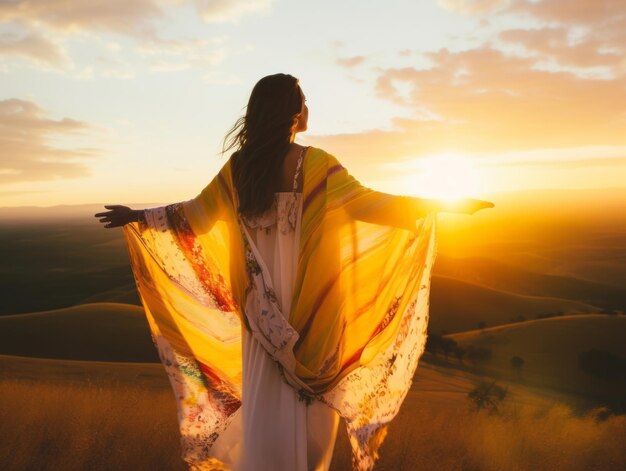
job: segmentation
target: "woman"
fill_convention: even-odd
[[[372,469],[388,425],[402,404],[425,344],[430,276],[436,252],[435,233],[437,211],[471,213],[494,204],[470,198],[454,204],[382,193],[363,186],[331,155],[321,149],[295,144],[295,134],[307,130],[308,106],[297,79],[284,73],[261,78],[251,93],[245,116],[238,120],[225,139],[225,149],[237,149],[207,187],[194,199],[157,208],[136,211],[124,206],[106,206],[110,211],[95,214],[109,228],[123,226],[133,271],[155,344],[177,397],[183,459],[194,469],[274,470],[327,470],[330,464],[340,417],[345,421],[352,448],[354,469]]]

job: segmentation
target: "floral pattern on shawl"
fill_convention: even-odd
[[[202,248],[191,228],[183,210],[183,205],[179,204],[165,206],[167,217],[167,221],[177,242],[177,245],[190,262],[203,288],[212,298],[217,308],[226,312],[232,312],[236,309],[234,300],[230,291],[226,287],[225,281],[219,271],[213,268],[205,256]]]
[[[378,450],[387,433],[387,424],[396,416],[412,382],[420,358],[425,348],[429,315],[429,295],[432,272],[425,265],[419,291],[402,314],[400,326],[395,340],[386,351],[378,355],[375,360],[366,366],[359,367],[347,376],[332,390],[322,395],[321,400],[340,412],[346,422],[353,453],[352,460],[354,470],[370,470],[378,458]],[[432,260],[436,251],[435,239],[431,237],[427,260]],[[397,308],[397,304],[390,309]]]
[[[195,464],[213,461],[210,452],[211,447],[221,433],[231,422],[235,413],[241,405],[240,399],[205,365],[199,363],[192,358],[181,355],[174,351],[163,336],[153,336],[153,340],[165,369],[177,399],[180,436],[183,456],[188,463]]]
[[[241,406],[241,395],[238,388],[221,379],[219,374],[193,356],[177,351],[160,331],[149,311],[150,303],[142,298],[151,328],[151,336],[176,397],[181,446],[184,460],[197,469],[219,469],[219,462],[211,458],[211,446],[232,420],[235,413]],[[204,306],[213,308],[227,325],[239,327],[241,322],[233,312],[237,308],[220,272],[208,270],[211,265],[205,258],[196,237],[190,227],[180,203],[144,210],[145,221],[133,227],[128,226],[128,231],[135,231],[137,238],[167,276],[178,288],[201,301]],[[147,293],[151,283],[151,276],[139,267],[145,266],[138,260],[134,260],[135,278],[140,294]],[[191,325],[200,324],[189,318]],[[131,258],[138,253],[131,250]]]

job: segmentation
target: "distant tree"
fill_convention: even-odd
[[[594,408],[589,412],[589,416],[593,418],[596,423],[605,421],[610,417],[616,415],[615,411],[608,407],[604,406],[599,406]]]
[[[456,341],[454,339],[446,337],[441,338],[441,349],[444,354],[446,362],[448,360],[448,356],[454,349],[457,345]]]
[[[455,356],[460,363],[463,363],[463,357],[465,356],[466,350],[462,347],[457,345],[454,349],[453,353],[454,353]]]
[[[486,323],[485,321],[482,321],[478,323],[478,328],[482,330],[483,329],[485,328],[487,324]]]
[[[428,334],[426,343],[425,348],[426,351],[432,354],[437,354],[442,348],[443,338],[441,335],[434,333]]]
[[[490,415],[499,412],[499,406],[507,395],[508,390],[507,388],[503,388],[494,381],[489,382],[483,381],[478,384],[473,390],[468,393],[468,398],[477,410],[486,409]]]
[[[524,363],[524,359],[518,356],[513,356],[511,359],[511,365],[513,369],[519,370],[521,369]]]
[[[522,322],[526,320],[526,319],[523,315],[519,315],[514,317],[511,319],[513,322]]]
[[[578,368],[590,375],[601,379],[609,381],[626,382],[626,359],[607,351],[594,348],[583,352],[579,353],[578,358]]]

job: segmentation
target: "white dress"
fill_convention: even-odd
[[[231,423],[213,445],[214,456],[234,471],[326,471],[330,466],[339,423],[339,416],[336,411],[316,400],[309,405],[299,399],[298,392],[284,381],[276,364],[263,347],[247,330],[243,329],[242,346],[243,352],[242,406]],[[289,313],[297,266],[297,259],[302,209],[302,194],[294,192],[275,192],[275,205],[264,214],[253,219],[247,225],[251,240],[267,269],[283,313]],[[294,189],[298,173],[294,178]]]

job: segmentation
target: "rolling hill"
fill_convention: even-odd
[[[626,316],[618,315],[590,314],[586,315],[565,316],[535,320],[448,335],[446,337],[453,339],[462,347],[472,346],[490,348],[493,356],[484,366],[484,373],[503,379],[522,381],[527,384],[600,398],[622,407],[622,411],[626,406],[626,377],[607,380],[594,377],[578,368],[579,354],[590,349],[600,349],[626,359]],[[520,356],[525,361],[520,371],[515,371],[511,366],[512,356]]]
[[[513,322],[519,315],[527,319],[547,314],[556,314],[560,312],[569,314],[588,313],[594,313],[599,311],[598,307],[577,301],[564,298],[525,295],[494,289],[444,276],[433,275],[431,284],[430,305],[429,331],[439,333],[450,333],[461,332],[477,328],[479,322],[485,322],[487,326],[499,325]]]
[[[115,362],[160,362],[151,338],[147,321],[141,307],[123,304],[109,303],[96,303],[74,306],[69,308],[26,314],[19,314],[0,317],[0,354],[57,359],[106,361]]]
[[[491,288],[521,295],[559,298],[573,300],[592,305],[608,310],[626,310],[626,285],[619,287],[587,280],[570,275],[559,275],[533,271],[509,264],[503,261],[482,257],[453,258],[444,254],[438,254],[433,270],[433,275],[440,275]],[[620,262],[614,259],[614,264]]]

